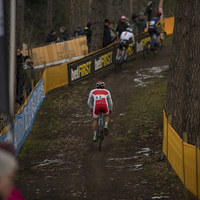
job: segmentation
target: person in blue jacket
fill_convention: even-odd
[[[76,37],[83,36],[86,34],[81,30],[80,26],[77,26],[72,35],[72,37]]]

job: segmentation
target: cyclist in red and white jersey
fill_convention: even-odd
[[[99,81],[96,85],[97,89],[95,89],[90,92],[87,104],[91,110],[92,114],[94,118],[93,125],[93,131],[94,135],[93,140],[95,143],[97,140],[96,136],[98,124],[98,120],[100,112],[101,111],[102,111],[104,115],[104,119],[105,123],[104,130],[105,135],[108,135],[108,129],[109,115],[109,111],[110,113],[112,112],[113,104],[110,92],[108,90],[104,89],[105,85],[105,83],[101,81]],[[93,105],[92,103],[93,101]]]

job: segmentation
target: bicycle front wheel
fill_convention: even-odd
[[[145,60],[146,58],[150,53],[151,42],[150,44],[149,40],[145,45],[143,51],[143,56]]]

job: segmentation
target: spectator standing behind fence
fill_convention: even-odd
[[[27,97],[29,96],[32,90],[33,85],[32,85],[31,81],[32,83],[32,79],[34,82],[34,62],[29,58],[31,57],[27,56],[24,59],[25,63],[24,68],[24,87],[26,91]]]
[[[137,19],[137,15],[135,14],[133,14],[131,20],[130,24],[130,28],[132,28],[134,36],[135,35],[139,34],[138,33]]]
[[[17,59],[16,57],[17,65],[17,81],[16,96],[16,102],[18,102],[21,106],[21,102],[23,98],[23,80],[22,82],[23,76],[23,67],[22,63],[24,59],[24,57],[21,52],[20,49],[17,49]]]
[[[108,19],[105,19],[104,24],[104,28],[103,43],[103,47],[105,47],[109,45],[110,43],[111,45],[111,37],[110,33],[109,26],[110,23]]]
[[[61,42],[62,41],[66,41],[69,37],[67,32],[65,28],[66,27],[61,27],[60,30],[60,36],[57,38],[58,39],[56,40]]]
[[[127,18],[126,17],[125,22],[129,28],[130,25],[130,20],[131,19]]]
[[[110,34],[111,38],[111,43],[115,41],[116,39],[116,35],[114,33],[114,26],[115,24],[112,20],[109,25]]]
[[[128,27],[126,23],[125,22],[126,17],[123,15],[120,17],[120,19],[115,27],[114,33],[117,34],[118,31],[119,37],[119,39],[121,34],[124,30],[125,32],[127,28]]]
[[[72,35],[72,37],[75,37],[84,36],[85,34],[82,30],[80,26],[77,26]]]
[[[91,39],[93,24],[90,22],[88,22],[86,27],[85,27],[84,31],[86,35],[87,40],[88,52],[89,54],[90,52]]]
[[[152,8],[152,1],[150,1],[147,6],[146,11],[146,12],[148,15],[147,21],[150,21],[152,17],[151,18]]]
[[[145,13],[141,12],[138,17],[137,24],[138,30],[138,34],[142,33],[142,31],[143,33],[145,28],[144,19],[144,14]]]
[[[84,33],[87,37],[88,30],[91,29],[92,23],[93,22],[88,22],[85,28],[84,29]]]
[[[147,27],[146,19],[147,17],[147,13],[144,13],[144,16],[143,21],[145,26],[145,30]]]
[[[49,34],[48,34],[46,39],[46,43],[50,43],[58,41],[57,40],[56,35],[55,37],[56,32],[53,30],[51,30]]]

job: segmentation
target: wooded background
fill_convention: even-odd
[[[93,22],[94,17],[94,5],[96,0],[17,0],[17,21],[16,25],[17,35],[17,47],[22,48],[22,43],[28,44],[32,46],[44,44],[47,35],[50,30],[53,29],[56,31],[56,36],[58,37],[60,33],[59,32],[60,27],[65,26],[70,36],[77,25],[81,26],[82,30],[83,30],[87,23],[89,21]],[[106,0],[105,17],[115,22],[117,22],[122,14],[131,19],[132,14],[138,14],[141,12],[145,12],[149,0]],[[175,0],[164,0],[164,7],[165,17],[171,17],[174,12],[175,8]]]

